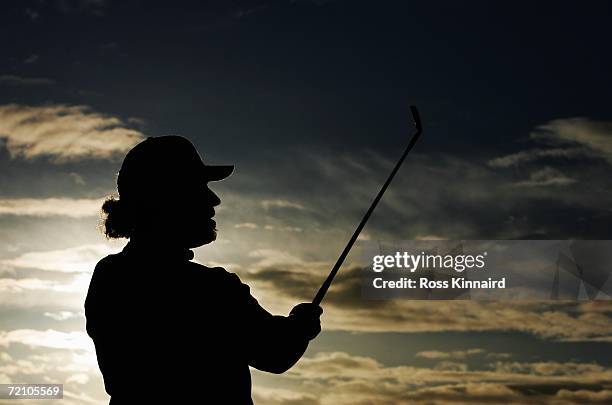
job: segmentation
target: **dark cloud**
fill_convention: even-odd
[[[612,303],[608,301],[595,304],[562,301],[488,302],[457,300],[442,301],[428,300],[365,300],[361,291],[361,267],[348,265],[339,272],[325,299],[324,328],[336,330],[354,330],[374,332],[403,332],[408,333],[432,331],[517,331],[529,333],[544,339],[559,341],[612,341],[610,333],[612,326]],[[239,272],[244,281],[254,287],[255,295],[259,297],[273,297],[283,302],[310,301],[320,285],[332,263],[299,261],[295,262],[277,262],[274,266],[266,265],[259,267],[255,264],[248,267],[248,272]]]
[[[612,199],[609,193],[601,193],[609,186],[606,175],[607,165],[591,164],[579,170],[574,166],[563,173],[546,166],[534,169],[527,181],[520,172],[489,168],[484,160],[480,162],[454,156],[414,154],[401,169],[367,226],[366,232],[375,239],[411,239],[425,235],[435,235],[451,239],[518,239],[522,238],[557,239],[573,238],[594,239],[605,238],[612,219],[609,209]],[[235,178],[222,185],[231,192],[228,209],[233,210],[276,195],[308,209],[300,212],[262,212],[253,207],[251,217],[242,217],[238,222],[256,222],[262,215],[268,218],[273,214],[276,219],[301,228],[307,232],[314,229],[351,231],[357,223],[381,185],[393,161],[389,158],[368,154],[334,155],[305,153],[278,159],[267,166],[238,170]],[[294,187],[294,179],[299,176],[303,179],[298,187]],[[281,172],[272,167],[284,167]]]
[[[545,367],[556,370],[554,374],[532,374],[527,370],[469,370],[464,366],[444,369],[439,367],[425,368],[406,366],[388,367],[369,357],[355,356],[341,352],[319,354],[304,359],[293,369],[289,371],[289,376],[305,382],[294,394],[295,398],[313,392],[318,393],[322,402],[331,401],[342,404],[444,404],[459,403],[496,404],[500,403],[521,404],[540,404],[551,403],[580,404],[591,398],[595,401],[602,401],[609,396],[608,386],[612,374],[610,370],[593,364],[563,363],[531,363],[524,365],[529,368]],[[577,368],[583,369],[577,374],[572,371]]]
[[[54,84],[55,82],[54,80],[46,78],[34,77],[25,77],[14,75],[0,75],[0,85],[19,86],[46,86]],[[31,60],[31,58],[27,59],[33,62],[35,59]]]

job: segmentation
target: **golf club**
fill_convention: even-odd
[[[410,106],[411,113],[416,132],[411,138],[406,149],[377,195],[366,213],[357,227],[351,238],[336,262],[330,273],[319,289],[312,302],[314,304],[319,305],[323,299],[339,269],[343,263],[350,250],[364,227],[375,208],[408,154],[414,146],[422,133],[422,128],[419,113],[416,106]]]

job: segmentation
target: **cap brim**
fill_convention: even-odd
[[[228,177],[233,173],[234,169],[234,165],[206,165],[204,170],[207,181],[219,181],[224,179]]]

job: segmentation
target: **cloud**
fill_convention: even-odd
[[[607,388],[612,381],[612,369],[593,364],[546,362],[546,367],[555,372],[532,373],[543,366],[538,363],[525,363],[521,369],[498,367],[469,370],[465,364],[447,362],[433,368],[414,367],[405,365],[387,366],[370,357],[353,355],[343,352],[321,352],[312,357],[305,357],[286,373],[288,377],[300,381],[292,396],[297,399],[301,395],[307,398],[314,393],[320,404],[422,404],[473,403],[486,404],[509,403],[514,404],[555,402],[564,397],[564,404],[582,404],[590,398],[603,400],[609,397]],[[281,397],[274,397],[274,390],[269,390],[268,395],[281,403],[280,398],[291,396],[284,389]]]
[[[304,210],[305,208],[304,206],[298,203],[282,199],[272,199],[270,200],[265,200],[261,201],[261,205],[267,210],[271,208],[290,208],[300,210]]]
[[[0,215],[30,216],[39,217],[64,216],[74,218],[80,218],[98,216],[103,202],[105,198],[93,199],[55,198],[44,198],[40,199],[30,198],[18,198],[14,199],[0,199]]]
[[[253,389],[252,397],[255,404],[278,405],[320,405],[321,403],[314,394],[311,394],[296,392],[289,389],[273,388],[268,388],[256,386]]]
[[[31,55],[27,57],[24,61],[24,63],[29,64],[36,62],[39,58],[40,57],[36,54],[31,54]]]
[[[552,148],[550,149],[534,148],[533,149],[521,151],[520,152],[492,159],[488,162],[489,166],[497,168],[506,168],[511,167],[545,158],[570,158],[588,155],[588,150],[581,148]]]
[[[302,358],[296,366],[288,371],[288,376],[314,379],[367,378],[370,373],[377,373],[385,367],[378,361],[371,357],[351,355],[344,352],[321,352],[312,357],[308,357]]]
[[[0,277],[0,307],[13,309],[40,308],[39,314],[57,321],[81,317],[83,301],[86,295],[92,272],[96,264],[102,257],[119,251],[122,243],[108,243],[106,244],[86,244],[63,249],[25,252],[11,258],[0,259],[0,269],[6,273],[4,277]]]
[[[30,159],[41,156],[47,156],[57,163],[87,158],[105,159],[127,151],[145,137],[141,132],[125,127],[122,121],[118,118],[94,112],[85,106],[52,105],[44,106],[29,106],[14,104],[0,105],[0,138],[6,138],[6,145],[11,157],[21,157]]]
[[[426,240],[424,241],[431,240],[446,240],[448,239],[437,235],[416,235],[414,239],[417,240]]]
[[[266,230],[271,231],[275,231],[295,232],[301,232],[304,230],[303,229],[299,227],[285,226],[278,226],[267,224],[266,224],[263,229]]]
[[[586,147],[593,154],[605,158],[608,162],[612,164],[612,122],[597,121],[586,118],[570,118],[566,119],[558,119],[537,127],[537,130],[531,134],[531,138],[550,142],[554,144],[560,144],[567,143],[571,145],[576,144]]]
[[[104,244],[90,244],[70,248],[55,250],[30,252],[22,254],[14,258],[1,260],[0,264],[14,268],[26,268],[69,273],[82,272],[88,273],[92,272],[97,262],[103,257],[116,252],[116,250]]]
[[[556,396],[558,399],[572,403],[585,404],[608,404],[612,403],[612,390],[606,389],[600,391],[582,390],[577,390],[573,391],[565,389],[562,389],[557,392]]]
[[[59,311],[57,312],[45,312],[44,315],[52,319],[59,321],[61,321],[78,317],[82,317],[84,313],[80,313],[69,311]]]
[[[50,280],[46,280],[35,278],[22,278],[18,279],[6,278],[0,278],[0,292],[7,294],[12,292],[19,293],[23,293],[28,291],[45,290],[54,290],[59,284],[58,282]]]
[[[361,239],[388,241],[408,239],[607,239],[612,221],[612,194],[599,191],[607,188],[608,165],[600,160],[587,170],[570,167],[542,171],[541,167],[512,170],[501,170],[487,166],[486,160],[458,158],[442,154],[434,157],[416,154],[411,156],[394,180],[363,231]],[[285,251],[295,257],[331,261],[339,255],[394,162],[368,153],[352,156],[334,156],[304,151],[304,155],[293,155],[289,163],[286,156],[281,156],[270,166],[287,168],[273,176],[268,173],[268,166],[248,171],[240,184],[223,191],[224,211],[220,212],[218,222],[221,237],[232,242],[222,247],[217,243],[214,261],[238,263],[245,269],[253,270],[253,261],[248,251],[269,249]],[[285,196],[286,201],[299,203],[305,210],[264,208],[261,203],[271,195]],[[248,223],[257,225],[256,232],[233,225]],[[294,179],[303,171],[304,184],[296,189]],[[326,270],[322,269],[318,277],[322,280],[333,263]],[[317,269],[303,268],[303,272],[316,273]],[[300,228],[302,232],[289,232],[293,228]],[[359,254],[355,247],[350,255]],[[287,268],[276,266],[281,272]],[[530,178],[528,172],[536,173]],[[249,188],[250,183],[258,186]],[[270,225],[268,232],[263,228]]]
[[[0,75],[0,85],[17,86],[46,86],[51,85],[55,83],[55,81],[47,78],[33,77],[25,77],[13,75]],[[36,55],[31,55],[26,61],[26,63],[32,63],[37,59]]]
[[[445,352],[439,351],[422,351],[415,354],[415,356],[430,359],[465,359],[466,357],[485,353],[484,350],[478,348],[468,349],[470,350],[460,351]]]
[[[602,158],[612,165],[612,122],[596,121],[585,118],[566,118],[553,120],[537,127],[530,135],[530,139],[537,142],[548,144],[552,147],[546,148],[536,147],[508,155],[492,159],[488,162],[489,166],[499,168],[507,168],[548,158],[563,159],[584,158]]]
[[[469,369],[468,368],[467,364],[451,361],[442,361],[437,363],[434,367],[435,370],[446,371],[466,371]]]
[[[257,229],[258,227],[258,225],[254,223],[250,222],[247,222],[243,223],[235,224],[234,227],[240,229]]]
[[[43,364],[36,364],[31,361],[23,359],[14,360],[10,359],[5,362],[8,363],[0,366],[0,374],[8,375],[13,376],[21,374],[34,375],[39,375],[43,374],[50,369]]]
[[[31,347],[35,347],[59,349],[78,350],[92,351],[93,341],[83,332],[63,332],[50,329],[46,330],[20,329],[8,331],[0,331],[0,346],[8,347],[13,344],[22,344]]]
[[[64,399],[60,401],[49,401],[49,403],[65,403],[69,405],[108,403],[108,397],[104,391],[103,382],[100,376],[93,344],[89,338],[80,332],[62,332],[51,329],[43,330],[21,329],[9,331],[0,331],[0,344],[1,350],[6,356],[0,356],[0,381],[4,382],[35,383],[59,383],[64,385]],[[12,352],[13,356],[7,355],[8,351]]]
[[[606,180],[607,165],[602,169],[601,158],[587,168],[546,166],[531,169],[532,177],[524,178],[524,170],[500,170],[476,159],[463,159],[446,155],[428,156],[415,154],[398,173],[364,230],[374,240],[412,239],[431,236],[444,239],[563,239],[571,238],[590,239],[605,239],[612,219],[612,214],[608,209],[612,201],[612,196],[595,191],[607,187]],[[304,230],[299,234],[304,248],[314,246],[323,254],[333,247],[341,251],[340,240],[346,241],[366,210],[394,162],[365,152],[359,159],[348,156],[340,157],[304,152],[304,156],[292,156],[293,163],[282,161],[274,162],[274,167],[288,167],[269,184],[260,184],[267,194],[287,195],[287,201],[299,203],[305,210],[274,210],[274,220],[266,218],[264,222],[273,225],[298,227]],[[241,211],[236,223],[250,222],[263,223],[252,219],[265,217],[268,213],[260,204],[266,198],[256,190],[247,192],[240,190],[226,197],[224,204],[233,212]],[[303,171],[304,184],[299,188],[294,188],[292,180],[298,175],[294,170]],[[253,174],[254,178],[245,181],[259,184],[267,175]],[[594,225],[589,227],[583,225],[589,218]],[[259,241],[266,237],[258,233]],[[565,221],[557,221],[562,214]]]
[[[54,275],[66,276],[67,280],[54,280],[29,277],[25,278],[0,278],[0,306],[6,310],[27,310],[34,309],[37,314],[59,321],[69,313],[78,314],[82,307],[91,277],[88,273],[55,273]],[[75,315],[65,319],[72,319],[79,316]],[[40,322],[45,322],[44,318]]]
[[[248,256],[257,260],[253,265],[256,267],[262,268],[275,265],[281,263],[285,265],[293,267],[294,265],[303,263],[302,259],[289,253],[280,250],[270,249],[259,249],[249,252]]]
[[[81,185],[85,185],[86,183],[86,182],[82,175],[79,174],[75,172],[73,172],[69,173],[69,175],[73,180],[75,184]]]
[[[545,167],[530,174],[529,180],[515,182],[514,185],[518,187],[535,187],[558,186],[568,185],[576,182],[576,180],[565,175],[559,171],[550,167]]]
[[[498,362],[494,364],[495,370],[500,372],[509,373],[518,373],[542,376],[557,376],[561,375],[568,376],[579,376],[587,374],[595,374],[600,373],[606,370],[603,366],[593,363],[584,363],[568,362],[562,363],[551,361],[546,362],[523,363],[519,362]]]
[[[83,385],[89,382],[90,378],[87,374],[83,373],[77,373],[70,376],[66,379],[66,383],[70,383],[72,382]]]
[[[486,357],[490,359],[507,359],[512,357],[512,355],[511,353],[501,352],[490,352],[492,353],[487,353]]]
[[[322,319],[324,330],[334,330],[376,332],[433,332],[516,331],[533,334],[544,339],[568,341],[612,340],[612,317],[599,307],[558,301],[546,302],[487,302],[460,300],[451,301],[381,300],[375,301],[362,299],[361,282],[362,267],[348,265],[338,274],[325,299],[325,313]],[[264,304],[279,307],[285,303],[311,299],[333,263],[306,261],[290,256],[290,260],[283,260],[287,253],[274,251],[258,251],[255,256],[261,259],[248,267],[249,271],[240,276],[249,284]],[[421,357],[429,355],[453,358],[453,354],[427,353]],[[608,302],[608,310],[612,308]]]
[[[40,16],[40,13],[30,8],[26,8],[25,10],[25,14],[33,21],[37,21]]]
[[[72,390],[64,388],[63,393],[62,405],[68,400],[67,405],[79,405],[86,404],[99,405],[108,401],[108,397],[105,395],[101,398],[100,396],[96,398],[93,397],[84,393],[82,387],[75,387],[74,393]]]

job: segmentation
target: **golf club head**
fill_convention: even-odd
[[[419,113],[417,107],[411,104],[410,108],[411,116],[412,114],[413,123],[418,132],[421,132],[422,130],[421,122]]]

